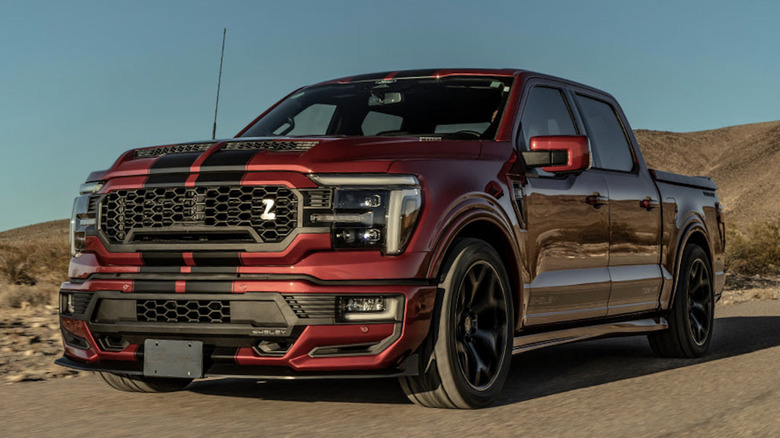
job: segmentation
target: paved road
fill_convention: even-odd
[[[410,404],[393,380],[269,382],[232,379],[217,379],[195,382],[188,391],[172,394],[126,394],[110,390],[95,376],[0,386],[0,436],[184,436],[383,436],[404,437],[427,436],[627,436],[780,436],[780,301],[763,301],[719,308],[714,342],[709,357],[698,361],[654,359],[644,338],[639,337],[592,341],[540,350],[515,357],[508,383],[497,405],[480,411],[430,410]]]

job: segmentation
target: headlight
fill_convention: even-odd
[[[403,251],[411,235],[418,218],[422,203],[419,181],[413,176],[403,175],[312,175],[311,179],[325,186],[336,186],[333,210],[328,213],[313,213],[309,219],[314,223],[331,223],[334,248],[369,249],[383,249],[385,254],[396,255]]]
[[[81,196],[75,197],[70,224],[70,241],[71,255],[75,255],[86,247],[86,234],[87,230],[94,230],[96,226],[96,197],[90,195],[102,189],[103,183],[87,183],[80,186],[80,192]]]

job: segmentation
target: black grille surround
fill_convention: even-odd
[[[305,319],[336,318],[340,312],[338,310],[337,295],[325,294],[299,294],[295,295],[282,295],[285,301],[298,318]]]
[[[291,234],[300,224],[301,207],[308,205],[317,208],[330,203],[330,190],[307,190],[304,197],[301,191],[282,186],[224,186],[166,187],[116,190],[104,195],[100,202],[99,227],[109,244],[156,242],[165,240],[164,233],[170,232],[197,239],[198,234],[191,231],[222,233],[225,239],[236,238],[262,243],[279,243]]]
[[[142,322],[214,323],[230,323],[230,301],[226,300],[175,300],[152,299],[148,300],[136,300],[136,307],[137,321]]]

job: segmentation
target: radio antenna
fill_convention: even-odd
[[[226,28],[223,28],[223,32],[222,47],[221,52],[219,73],[218,84],[216,98],[215,111],[214,118],[212,135],[212,139],[215,139],[217,122],[217,117],[219,100],[221,84],[222,69],[223,65],[224,53],[226,34]]]

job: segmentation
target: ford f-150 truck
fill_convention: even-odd
[[[444,69],[389,72],[348,77],[298,89],[254,120],[234,138],[138,148],[125,152],[109,169],[92,173],[75,200],[71,224],[72,261],[60,294],[60,318],[65,354],[56,363],[77,369],[98,371],[114,389],[148,392],[181,390],[195,378],[226,375],[262,378],[347,378],[396,376],[410,400],[429,407],[474,408],[492,403],[507,378],[512,354],[568,342],[615,335],[647,335],[653,351],[661,356],[700,357],[712,340],[714,305],[724,287],[724,217],[713,180],[648,169],[624,113],[611,95],[585,85],[529,71],[501,69]]]

